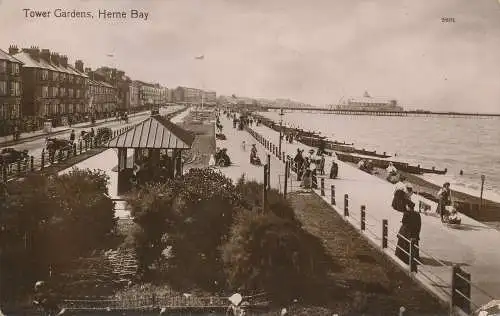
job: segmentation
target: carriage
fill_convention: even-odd
[[[52,164],[53,163],[55,158],[56,152],[58,152],[59,157],[62,157],[73,149],[73,144],[74,143],[69,140],[57,138],[47,138],[46,141],[45,148],[49,155],[49,160]]]
[[[0,153],[0,164],[11,164],[16,162],[22,160],[29,158],[28,151],[29,150],[25,150],[21,151],[8,147],[10,148],[3,148]]]
[[[231,165],[231,161],[227,153],[227,149],[226,148],[222,148],[224,149],[217,150],[215,154],[215,162],[217,166],[224,167]]]

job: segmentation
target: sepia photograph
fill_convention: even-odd
[[[500,0],[0,0],[0,316],[106,315],[325,316],[500,315]]]

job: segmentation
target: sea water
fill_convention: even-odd
[[[356,148],[384,152],[392,156],[390,159],[404,161],[427,168],[448,169],[447,175],[424,174],[423,178],[433,183],[440,185],[447,181],[452,184],[452,189],[476,196],[480,196],[481,175],[485,175],[484,191],[483,198],[500,201],[500,117],[486,118],[418,117],[358,116],[312,113],[291,112],[283,115],[283,124],[290,126],[299,127],[306,130],[319,132],[330,139],[342,142],[353,143]],[[276,112],[262,112],[265,116],[279,123],[280,115]],[[464,175],[459,175],[462,169]]]

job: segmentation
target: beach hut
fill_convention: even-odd
[[[195,137],[195,134],[182,128],[159,114],[153,113],[150,117],[126,130],[102,145],[102,147],[116,149],[118,156],[118,194],[120,195],[130,190],[132,186],[132,179],[136,177],[138,173],[148,169],[147,175],[155,176],[162,174],[166,174],[170,177],[182,175],[182,163],[181,154],[183,150],[190,150]],[[127,159],[129,150],[133,150],[133,160]]]

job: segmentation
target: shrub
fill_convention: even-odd
[[[213,289],[215,284],[220,284],[224,282],[223,267],[220,257],[220,246],[227,240],[235,213],[240,208],[241,198],[231,181],[222,174],[211,169],[191,169],[179,182],[178,194],[175,199],[173,208],[176,215],[176,223],[171,232],[169,232],[173,257],[171,261],[176,268],[177,273],[201,286]]]
[[[223,266],[219,250],[221,245],[227,240],[234,215],[241,203],[241,198],[231,181],[220,173],[210,169],[192,169],[181,178],[162,184],[153,184],[147,185],[132,193],[128,199],[131,206],[134,220],[140,227],[134,234],[134,243],[141,269],[146,273],[154,262],[158,263],[162,252],[167,246],[171,246],[171,256],[168,262],[173,269],[171,275],[198,285],[212,287],[216,282],[220,285],[223,281]]]
[[[7,269],[1,274],[10,276],[9,282],[1,282],[2,285],[7,284],[22,286],[29,285],[30,290],[34,280],[46,277],[49,265],[56,267],[64,264],[88,251],[104,246],[107,236],[115,229],[114,207],[113,202],[107,195],[107,176],[101,172],[75,169],[68,174],[59,176],[31,175],[21,180],[9,183],[3,198],[3,203],[0,213],[0,220],[2,224],[0,246],[4,251],[2,258],[2,262]]]
[[[114,203],[108,195],[107,185],[109,178],[104,172],[95,170],[88,170],[74,169],[67,174],[62,175],[53,178],[52,185],[52,189],[55,193],[54,198],[58,211],[53,220],[54,225],[53,230],[59,229],[59,234],[56,233],[54,242],[60,241],[65,242],[68,248],[74,249],[75,253],[74,255],[94,249],[98,249],[102,247],[106,237],[112,233],[116,227],[116,219],[114,215]]]
[[[263,184],[255,181],[245,181],[243,175],[238,181],[236,187],[244,201],[244,206],[255,211],[261,211],[262,209]],[[294,211],[289,203],[277,189],[269,189],[267,195],[268,207],[270,212],[274,213],[278,217],[296,221]]]
[[[278,302],[287,302],[305,293],[312,284],[319,280],[324,279],[327,271],[325,250],[319,241],[290,220],[281,218],[272,213],[260,214],[242,212],[232,229],[230,238],[223,248],[223,259],[228,280],[234,289],[245,289],[249,291],[266,291]]]
[[[134,244],[139,264],[139,272],[147,274],[151,265],[160,258],[162,252],[166,247],[166,241],[161,239],[168,229],[175,221],[174,214],[172,211],[172,205],[175,194],[175,186],[172,181],[162,184],[148,184],[131,192],[127,199],[128,202],[131,207],[131,214],[135,222],[138,226],[134,231]]]

